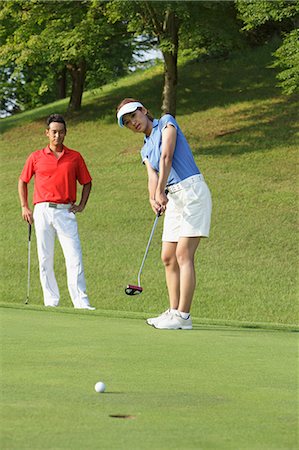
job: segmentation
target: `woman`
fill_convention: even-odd
[[[148,172],[148,180],[149,200],[154,213],[165,214],[162,241],[162,260],[164,264],[170,307],[158,317],[147,319],[147,323],[159,329],[192,329],[192,323],[190,312],[196,282],[194,262],[194,256],[201,238],[209,235],[212,204],[210,192],[201,173],[196,165],[190,148],[174,117],[169,114],[164,115],[160,120],[154,119],[145,106],[134,98],[125,98],[117,108],[117,117],[119,126],[127,128],[136,133],[144,133],[144,144],[141,150],[141,155]]]

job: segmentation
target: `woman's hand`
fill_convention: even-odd
[[[161,215],[165,212],[167,203],[168,203],[168,199],[166,195],[164,190],[162,191],[161,192],[158,188],[156,191],[155,200],[156,202],[159,206],[159,211]]]
[[[160,213],[161,205],[154,199],[150,199],[150,204],[153,211],[156,215],[159,213]]]

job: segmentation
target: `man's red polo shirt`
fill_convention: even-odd
[[[34,174],[34,191],[33,200],[34,204],[42,202],[67,203],[71,203],[76,201],[76,191],[77,181],[82,185],[89,183],[92,179],[83,158],[80,153],[63,146],[63,150],[59,159],[55,157],[48,145],[46,148],[34,152],[29,156],[21,173],[20,179],[28,184]]]

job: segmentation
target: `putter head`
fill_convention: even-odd
[[[127,285],[126,290],[125,288],[125,293],[128,295],[132,296],[133,295],[137,295],[142,293],[143,289],[141,286],[131,285]]]

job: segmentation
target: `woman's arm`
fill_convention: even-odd
[[[144,162],[145,164],[147,169],[148,177],[148,185],[149,197],[149,201],[153,210],[156,214],[159,212],[160,208],[160,204],[156,201],[155,197],[159,179],[157,172],[154,170],[147,159],[146,158]]]
[[[166,184],[171,170],[173,154],[175,149],[177,133],[176,128],[170,124],[162,131],[162,148],[160,161],[159,172],[159,179],[156,191],[155,199],[162,207],[164,211],[168,201],[167,197],[165,193]]]

